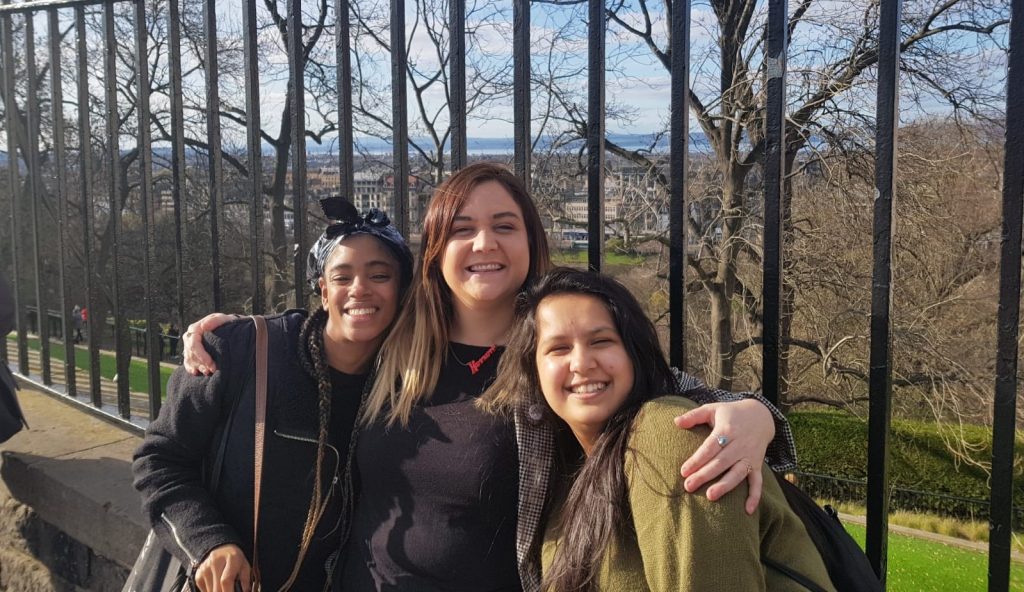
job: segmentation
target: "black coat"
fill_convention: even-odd
[[[232,543],[241,547],[251,561],[253,505],[254,415],[254,325],[248,318],[227,324],[203,338],[205,347],[219,367],[211,377],[192,376],[179,367],[169,381],[167,400],[134,456],[135,486],[143,495],[143,508],[162,544],[193,569],[217,546]],[[312,494],[317,432],[317,392],[314,380],[302,369],[297,357],[298,335],[305,313],[293,311],[268,319],[269,346],[267,422],[260,511],[259,558],[263,589],[276,591],[286,581],[295,562]],[[323,490],[330,500],[293,590],[316,591],[327,585],[341,543],[338,525],[343,516],[339,488],[332,486],[347,457],[336,437],[324,456]],[[230,428],[218,490],[212,497],[204,485],[225,428]],[[227,420],[238,396],[234,418],[228,427]]]
[[[22,429],[26,424],[16,396],[17,385],[7,364],[0,361],[0,444]],[[13,295],[5,277],[0,273],[0,339],[6,339],[7,334],[15,327],[15,312]]]

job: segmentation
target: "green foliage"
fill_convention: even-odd
[[[988,500],[990,493],[987,472],[973,462],[989,464],[991,460],[991,430],[981,426],[957,426],[956,437],[970,444],[966,447],[971,463],[955,457],[947,446],[934,423],[893,420],[890,438],[890,485],[895,488],[892,499],[892,509],[916,509],[969,518],[987,518],[987,507],[966,500]],[[818,497],[863,502],[866,496],[863,483],[867,477],[867,423],[856,417],[838,412],[816,411],[812,412],[793,412],[789,416],[799,454],[799,470],[803,472],[827,475],[853,481],[839,483],[806,477],[801,478],[801,487]],[[1019,433],[1016,442],[1016,464],[1014,498],[1014,508],[1024,508],[1024,438]],[[947,497],[913,493],[942,494]],[[1018,518],[1017,529],[1022,526]]]
[[[987,581],[988,555],[984,552],[967,550],[913,537],[889,534],[887,590],[891,592],[943,592],[951,590],[985,590]],[[1024,565],[1011,562],[1010,589],[1024,590]],[[846,528],[863,548],[865,542],[865,530],[863,526],[846,524]]]

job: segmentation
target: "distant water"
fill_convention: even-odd
[[[514,150],[514,138],[477,138],[469,137],[467,152],[474,155],[511,155]],[[629,150],[651,150],[655,134],[608,134],[607,139]],[[392,150],[391,142],[371,137],[358,137],[354,140],[360,149],[375,154],[390,154]],[[706,137],[700,132],[691,134],[689,144],[689,152],[710,153],[711,149]],[[337,144],[330,142],[319,144],[309,140],[307,144],[307,154],[337,154]],[[653,147],[654,151],[668,153],[670,146],[670,137],[662,135]],[[162,143],[153,147],[153,153],[169,158],[171,151],[169,146]],[[576,151],[583,144],[582,140],[562,147],[567,151]],[[7,153],[0,150],[0,165],[7,165]],[[549,144],[542,140],[539,144],[539,150],[546,150]],[[264,146],[264,154],[271,154],[269,146]],[[429,145],[429,140],[421,139],[423,143]]]
[[[479,138],[469,137],[468,141],[467,152],[474,155],[491,154],[512,154],[514,150],[514,138]],[[651,149],[655,134],[609,134],[607,139],[629,150]],[[372,153],[390,153],[392,149],[391,142],[377,138],[359,137],[354,140],[360,148]],[[689,148],[691,152],[710,152],[710,146],[705,136],[699,132],[690,136]],[[662,135],[655,144],[653,150],[661,152],[669,152],[670,137]],[[313,144],[306,147],[309,152],[332,152],[333,148]],[[585,142],[581,140],[562,147],[567,151],[576,151]],[[540,150],[546,150],[550,144],[542,139],[538,146]],[[429,145],[429,140],[422,140]]]

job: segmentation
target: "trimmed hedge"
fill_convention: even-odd
[[[988,517],[987,503],[990,493],[987,473],[981,468],[958,459],[948,450],[935,424],[893,419],[890,437],[890,484],[894,491],[891,500],[892,509],[923,510],[947,515],[984,519]],[[787,416],[793,429],[799,455],[799,471],[835,477],[840,480],[822,479],[806,476],[801,477],[801,486],[814,496],[864,503],[866,496],[868,427],[866,422],[852,415],[828,411],[796,411]],[[979,426],[956,426],[969,446],[969,457],[988,465],[991,461],[991,429]],[[1018,430],[1015,446],[1014,506],[1017,528],[1024,525],[1024,435]]]

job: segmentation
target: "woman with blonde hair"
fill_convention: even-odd
[[[550,268],[550,258],[541,218],[521,181],[503,165],[476,162],[455,173],[437,188],[424,219],[422,251],[409,299],[381,350],[374,385],[364,406],[355,455],[360,492],[339,583],[342,590],[536,590],[540,584],[537,542],[553,445],[538,408],[517,408],[511,415],[491,413],[477,400],[494,377],[513,319],[515,297]],[[694,490],[709,479],[726,474],[707,494],[715,499],[750,476],[758,481],[752,484],[748,510],[754,511],[761,474],[747,469],[761,464],[776,431],[770,410],[758,401],[708,389],[704,402],[742,400],[708,405],[686,415],[680,425],[713,421],[717,432],[684,466],[687,487]],[[793,455],[786,428],[776,446],[778,465],[789,466]],[[205,328],[206,318],[189,330]],[[683,374],[681,380],[690,384],[696,380]]]

